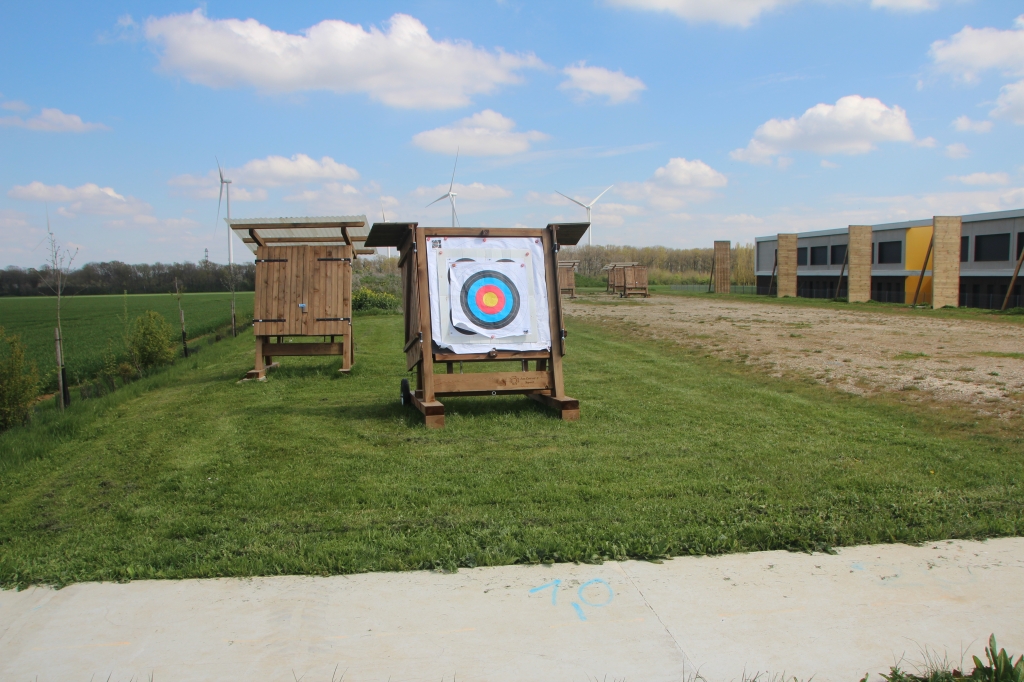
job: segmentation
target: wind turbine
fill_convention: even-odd
[[[556,190],[557,193],[575,203],[586,209],[587,213],[587,219],[588,223],[592,223],[591,216],[591,212],[593,205],[607,192],[614,186],[609,186],[588,204],[584,204]],[[592,246],[593,227],[588,230],[588,245]]]
[[[457,162],[459,153],[458,147],[451,181],[448,192],[426,206],[428,207],[446,198],[450,199],[452,211],[452,228],[456,227],[457,215],[455,205],[455,199],[457,194],[452,191],[454,182],[454,177],[457,166]]]
[[[217,161],[220,184],[220,189],[218,201],[217,221],[219,222],[219,217],[221,205],[221,201],[224,197],[225,193],[225,186],[227,186],[227,219],[228,227],[229,283],[231,294],[231,311],[232,333],[233,337],[237,336],[236,325],[235,302],[235,293],[233,265],[233,250],[232,229],[230,223],[230,185],[232,181],[225,178],[219,163],[219,159],[215,158]]]
[[[382,214],[382,222],[387,222],[385,212],[384,210],[383,197],[380,197],[381,208]],[[391,258],[390,250],[391,246],[387,247],[387,258]]]

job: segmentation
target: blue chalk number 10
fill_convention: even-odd
[[[609,605],[612,601],[614,597],[614,593],[608,582],[599,578],[590,580],[584,583],[578,588],[577,593],[580,602],[589,607],[603,607]],[[603,601],[598,603],[589,600],[584,594],[584,590],[591,585],[602,585],[607,591],[607,598]],[[551,599],[552,605],[557,605],[557,593],[562,581],[560,579],[556,579],[543,585],[530,589],[528,593],[533,594],[546,589],[551,589]],[[580,620],[586,621],[587,619],[582,607],[579,602],[571,602],[572,605]]]

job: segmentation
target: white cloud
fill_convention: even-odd
[[[992,28],[977,29],[967,26],[947,40],[939,40],[932,43],[929,53],[933,61],[940,70],[951,74],[955,77],[969,82],[976,81],[980,73],[989,70],[998,70],[1010,75],[1024,75],[1024,15],[1017,18],[1017,30],[1003,30]]]
[[[151,211],[150,205],[130,196],[119,195],[112,187],[101,187],[93,183],[88,183],[72,189],[62,185],[47,185],[36,180],[28,185],[14,187],[7,193],[10,198],[29,201],[48,202],[62,205],[58,212],[68,217],[73,217],[79,213],[98,215],[124,215],[147,214]]]
[[[839,168],[839,164],[833,162],[825,159],[820,160],[820,167],[827,169],[835,169]]]
[[[939,5],[939,0],[871,0],[871,7],[903,12],[913,12],[928,11],[937,9]]]
[[[990,113],[993,117],[1007,118],[1020,125],[1024,125],[1024,80],[1001,87],[1002,88],[994,109]]]
[[[714,196],[714,190],[726,186],[728,182],[727,177],[700,160],[688,160],[679,156],[670,160],[666,165],[657,169],[650,179],[641,183],[631,182],[617,184],[614,192],[632,201],[643,201],[659,209],[676,210],[690,202],[706,200]]]
[[[948,179],[969,185],[1008,185],[1010,180],[1008,174],[1004,172],[990,173],[980,172],[962,176],[954,176]]]
[[[0,117],[0,126],[20,127],[35,131],[46,132],[71,132],[78,133],[99,130],[109,130],[104,124],[84,122],[78,115],[68,114],[54,108],[43,108],[41,113],[33,117],[25,119],[17,116],[5,117]],[[19,102],[15,104],[23,104]]]
[[[337,162],[332,157],[324,156],[318,161],[304,154],[295,154],[290,159],[280,156],[269,156],[264,159],[253,159],[238,169],[231,169],[229,179],[236,179],[250,184],[269,187],[295,184],[313,181],[357,180],[360,176],[355,169]]]
[[[693,23],[708,22],[730,26],[745,27],[750,25],[764,13],[787,5],[794,4],[800,0],[613,0],[609,0],[612,5],[634,9],[668,12]]]
[[[835,105],[819,104],[807,110],[800,118],[772,119],[758,127],[746,148],[734,150],[730,155],[733,159],[754,163],[770,163],[773,157],[792,151],[809,151],[825,155],[838,154],[856,155],[875,150],[877,143],[890,141],[915,142],[915,136],[903,109],[897,106],[888,107],[877,99],[851,95],[839,99]]]
[[[621,70],[614,72],[601,67],[587,66],[584,60],[563,69],[563,73],[570,77],[558,87],[563,90],[576,90],[582,100],[590,96],[606,96],[609,104],[618,104],[635,99],[640,91],[646,90],[646,85],[638,78],[626,76]]]
[[[413,136],[413,142],[416,146],[428,151],[455,155],[457,149],[460,154],[472,156],[494,156],[518,154],[529,150],[531,143],[548,139],[547,135],[538,131],[515,132],[515,121],[492,110],[487,109],[450,125],[422,132]]]
[[[957,131],[962,132],[987,133],[991,131],[993,125],[991,121],[973,121],[967,115],[963,115],[954,120],[953,125]]]
[[[264,201],[269,197],[265,187],[277,187],[324,181],[357,180],[360,176],[358,171],[327,156],[322,157],[319,161],[304,154],[296,154],[288,158],[274,155],[261,159],[254,159],[237,168],[224,169],[224,176],[231,181],[231,197],[233,201]],[[174,177],[168,182],[172,187],[181,188],[185,195],[198,199],[214,199],[219,196],[220,188],[218,170],[212,169],[204,176],[185,174]],[[257,189],[249,189],[243,185],[257,186]]]
[[[205,176],[197,176],[188,174],[177,176],[168,181],[169,185],[177,189],[177,193],[193,199],[217,199],[220,195],[219,178],[215,170],[210,172]],[[268,190],[261,188],[250,190],[233,182],[231,182],[231,198],[232,202],[263,201],[268,198]]]
[[[477,182],[468,185],[456,183],[452,189],[457,195],[457,201],[486,201],[507,198],[513,196],[512,192],[498,185],[487,185]],[[419,187],[412,194],[419,198],[432,200],[447,193],[450,186],[442,184],[430,187]]]
[[[474,95],[493,93],[499,86],[521,82],[521,70],[544,66],[533,54],[510,54],[501,50],[489,51],[466,41],[434,40],[419,19],[403,14],[392,15],[384,30],[327,19],[297,34],[275,31],[253,19],[212,20],[198,9],[190,13],[148,19],[144,27],[147,39],[159,48],[161,70],[183,76],[188,81],[214,88],[252,86],[261,91],[273,93],[325,90],[341,93],[361,92],[389,106],[408,108],[450,108],[468,105]]]
[[[955,159],[960,159],[967,158],[970,154],[968,147],[962,143],[955,143],[948,145],[945,149],[945,153],[948,158]]]
[[[790,5],[796,4],[802,0],[609,0],[610,4],[631,9],[668,12],[693,23],[708,22],[729,26],[748,27],[763,14]],[[870,7],[903,12],[913,12],[937,9],[940,0],[870,0]]]
[[[22,101],[13,100],[11,101],[7,101],[0,104],[0,108],[11,111],[17,111],[15,112],[25,113],[31,110],[31,107]]]

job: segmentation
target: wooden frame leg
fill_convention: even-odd
[[[265,356],[263,355],[263,351],[266,338],[262,336],[255,336],[255,354],[254,369],[247,372],[246,379],[265,379],[267,372],[267,365]]]
[[[339,370],[340,373],[348,374],[351,370],[353,363],[353,359],[354,355],[353,351],[352,328],[352,324],[349,320],[347,333],[344,337],[342,353],[342,366]]]

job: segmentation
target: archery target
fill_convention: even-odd
[[[463,285],[460,300],[463,311],[477,326],[491,330],[504,328],[512,322],[518,313],[521,303],[520,293],[513,282],[502,273],[492,270],[485,270],[475,274]]]
[[[521,260],[505,259],[498,261],[475,261],[468,258],[449,263],[449,298],[452,324],[458,331],[478,334],[491,338],[502,338],[526,335],[529,331],[529,317],[523,300],[528,287],[525,269],[527,265]]]
[[[511,238],[444,237],[428,240],[429,255],[427,261],[432,338],[437,347],[459,354],[485,353],[492,349],[525,351],[550,349],[551,343],[545,262],[546,254],[540,239],[519,237]]]

